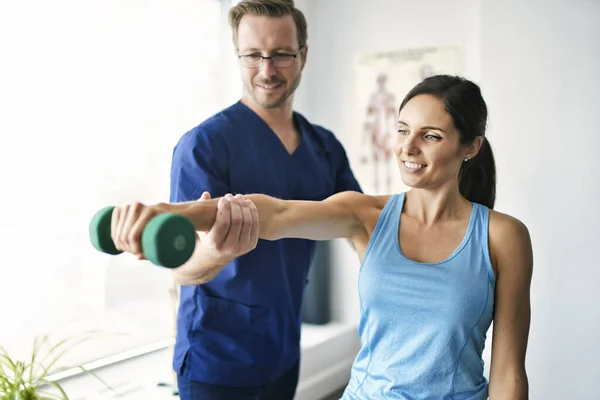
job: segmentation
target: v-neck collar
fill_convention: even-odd
[[[254,119],[258,121],[258,123],[263,125],[265,133],[269,133],[270,137],[277,142],[278,148],[289,158],[295,158],[299,152],[305,145],[304,143],[306,139],[305,136],[306,133],[302,122],[297,113],[293,110],[293,122],[295,126],[300,132],[300,140],[295,150],[291,154],[287,149],[284,144],[281,140],[273,130],[261,117],[250,108],[239,100],[238,104],[246,110]],[[260,131],[264,131],[261,128]]]

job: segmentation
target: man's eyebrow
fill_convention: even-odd
[[[288,52],[290,53],[294,53],[294,49],[290,47],[278,47],[271,50],[271,53],[276,53],[282,51]],[[252,47],[253,48],[244,49],[243,51],[239,50],[238,51],[245,53],[259,53],[263,52],[260,49]]]
[[[280,47],[276,48],[273,50],[274,52],[281,51],[285,51],[291,53],[295,53],[293,52],[298,51],[290,47],[284,46],[285,47]]]

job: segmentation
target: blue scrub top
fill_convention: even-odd
[[[277,379],[298,361],[300,352],[301,302],[316,242],[304,239],[284,239],[276,241],[259,240],[256,249],[232,261],[211,281],[202,285],[181,287],[173,368],[187,379],[218,385],[235,386],[258,386]],[[351,170],[343,147],[330,131],[310,123],[300,113],[294,113],[294,122],[302,135],[299,147],[290,155],[276,135],[261,118],[241,102],[237,102],[183,135],[174,148],[171,173],[171,202],[194,201],[206,190],[214,198],[230,193],[261,193],[283,199],[322,200],[340,191],[362,191]]]

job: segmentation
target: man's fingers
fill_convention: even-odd
[[[250,244],[253,248],[256,247],[259,237],[260,228],[259,219],[259,214],[255,204],[251,200],[246,200],[249,209],[252,217],[252,227],[250,237]]]
[[[253,203],[248,201],[241,195],[233,196],[227,193],[224,197],[220,198],[218,203],[216,220],[211,229],[202,240],[208,240],[209,246],[217,251],[230,256],[235,256],[249,251],[256,247],[258,239],[258,213]]]
[[[240,245],[245,248],[251,242],[252,226],[252,215],[245,198],[241,195],[237,195],[235,200],[238,200],[242,213],[242,225],[240,233]]]
[[[230,204],[231,219],[231,223],[229,231],[225,240],[224,246],[229,249],[237,249],[238,244],[240,239],[240,235],[243,221],[243,217],[241,208],[239,202],[231,195],[229,194],[225,196],[226,201]]]
[[[210,242],[217,250],[221,250],[223,248],[225,240],[229,231],[231,223],[231,206],[225,198],[220,198],[218,202],[216,220],[208,234],[206,235],[205,239],[210,241]]]

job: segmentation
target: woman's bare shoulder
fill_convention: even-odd
[[[342,208],[350,211],[356,220],[360,223],[361,227],[352,238],[355,249],[358,253],[361,260],[367,248],[371,235],[374,230],[383,209],[391,197],[391,195],[369,195],[358,192],[342,192],[329,198],[328,201],[332,201]]]
[[[501,212],[490,210],[489,231],[489,244],[492,261],[496,267],[502,267],[502,265],[518,265],[517,259],[524,259],[528,265],[532,257],[532,247],[530,235],[528,228],[522,221],[517,218]]]
[[[528,229],[524,223],[515,217],[495,210],[490,210],[490,218],[489,227],[490,235],[498,238],[499,239],[507,235],[515,235],[522,239],[524,235],[529,236]]]
[[[381,210],[385,205],[391,196],[391,195],[374,196],[354,191],[345,191],[336,194],[327,199],[327,201],[335,203],[344,203],[352,209],[358,212],[370,208],[376,208]]]

